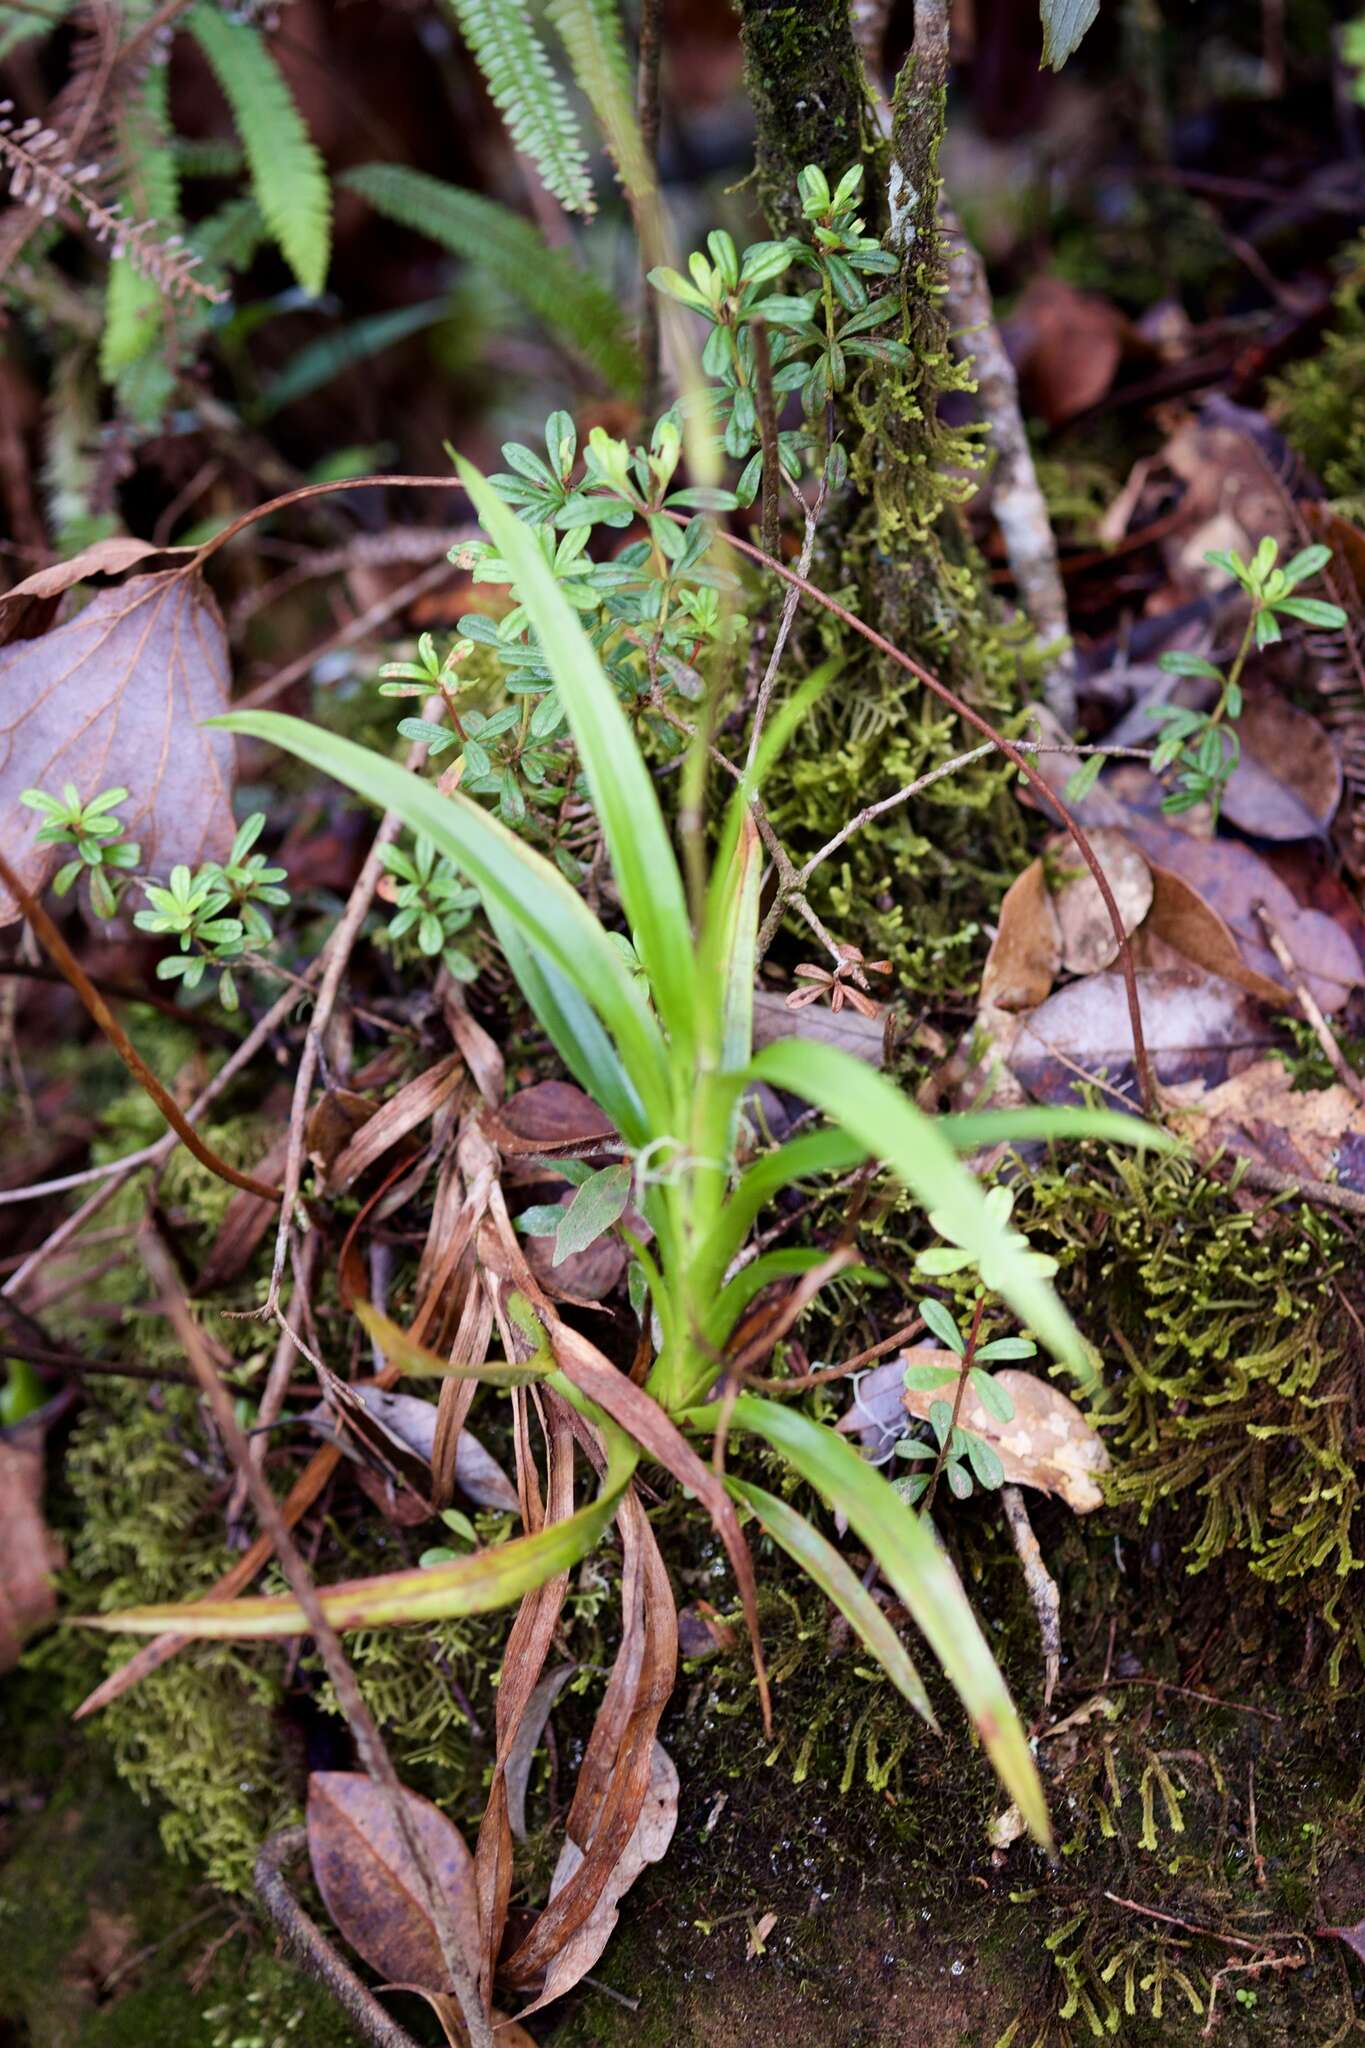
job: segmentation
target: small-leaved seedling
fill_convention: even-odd
[[[37,834],[38,843],[73,847],[75,855],[57,871],[52,883],[56,894],[63,897],[82,875],[88,879],[91,908],[98,919],[114,917],[128,871],[135,869],[140,858],[139,843],[122,838],[123,824],[113,813],[130,795],[125,787],[110,788],[83,803],[74,785],[67,782],[60,798],[33,787],[22,792],[21,803],[43,814],[46,821]]]
[[[461,982],[473,981],[478,971],[475,962],[453,942],[468,925],[479,900],[477,891],[461,883],[450,859],[438,853],[431,841],[420,835],[415,837],[411,853],[391,844],[383,848],[381,858],[392,881],[394,913],[387,927],[387,937],[396,950],[411,938],[420,954],[432,959],[439,956],[452,975]]]

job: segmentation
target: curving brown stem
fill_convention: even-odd
[[[297,1825],[282,1829],[262,1843],[253,1871],[255,1887],[272,1922],[301,1966],[333,1995],[359,2033],[376,2048],[418,2048],[412,2037],[396,2023],[333,1946],[299,1902],[284,1875],[287,1866],[306,1857],[308,1845],[307,1828]]]
[[[785,580],[918,680],[997,747],[1027,780],[1040,778],[1021,749],[1001,734],[991,723],[926,668],[794,569],[742,538],[718,526],[717,534],[726,544]],[[1047,801],[1063,820],[1099,889],[1119,947],[1118,959],[1125,986],[1136,1066],[1145,1111],[1152,1116],[1158,1109],[1158,1097],[1146,1047],[1131,946],[1112,889],[1081,825],[1064,801],[1047,785]],[[668,513],[681,524],[685,524],[685,515]]]
[[[15,898],[34,933],[121,1060],[149,1096],[184,1145],[202,1165],[230,1184],[272,1202],[279,1198],[281,1190],[235,1168],[213,1151],[200,1137],[163,1084],[142,1059],[102,995],[88,977],[45,907],[26,887],[1,851],[0,878]]]

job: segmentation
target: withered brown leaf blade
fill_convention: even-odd
[[[41,633],[51,621],[61,596],[80,582],[99,576],[119,574],[156,556],[165,561],[194,550],[162,547],[127,536],[113,536],[95,543],[65,561],[47,565],[0,594],[0,646]]]
[[[1343,787],[1343,765],[1332,738],[1317,719],[1272,691],[1250,691],[1236,726],[1242,754],[1223,795],[1222,812],[1228,820],[1258,837],[1281,842],[1322,836],[1340,805]]]
[[[228,708],[229,652],[218,606],[197,573],[184,569],[134,578],[117,589],[99,592],[77,616],[39,638],[16,640],[0,652],[0,812],[8,821],[7,854],[28,888],[38,893],[63,850],[37,842],[43,818],[19,803],[22,791],[33,786],[57,793],[70,781],[84,801],[112,786],[131,792],[118,811],[128,837],[140,843],[143,866],[164,878],[178,861],[192,865],[227,854],[234,832],[231,799],[235,768],[234,742],[228,734],[204,728],[203,721]],[[0,889],[0,922],[13,919],[17,907]]]
[[[421,1881],[395,1826],[386,1800],[365,1773],[314,1772],[309,1779],[307,1826],[312,1870],[329,1915],[349,1945],[387,1981],[438,1992],[450,1990],[437,1931],[425,1907]],[[405,1791],[406,1808],[426,1848],[472,1973],[478,1969],[479,1929],[473,1860],[455,1825],[427,1800]]]

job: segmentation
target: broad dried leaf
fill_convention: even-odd
[[[328,1433],[338,1436],[344,1449],[386,1472],[391,1478],[422,1495],[429,1491],[438,1415],[438,1405],[419,1396],[395,1393],[369,1382],[346,1382],[327,1371],[323,1384],[327,1401],[308,1418],[316,1424],[326,1423]],[[478,1506],[499,1512],[519,1512],[517,1491],[493,1457],[467,1428],[461,1430],[456,1447],[456,1481],[461,1491]]]
[[[1365,1193],[1365,1106],[1341,1083],[1314,1090],[1295,1090],[1292,1075],[1281,1060],[1271,1057],[1259,1061],[1212,1090],[1197,1083],[1172,1092],[1171,1104],[1183,1135],[1187,1136],[1199,1157],[1207,1159],[1221,1149],[1260,1160],[1288,1176],[1337,1181],[1340,1185]]]
[[[1324,912],[1302,907],[1280,876],[1250,848],[1226,837],[1208,842],[1179,831],[1164,820],[1130,810],[1124,826],[1151,863],[1173,870],[1218,914],[1234,938],[1246,968],[1288,991],[1288,980],[1267,945],[1253,906],[1261,902],[1273,919],[1318,1005],[1329,1014],[1342,1008],[1361,979],[1361,960],[1348,933]]]
[[[1036,858],[1013,882],[1001,903],[998,927],[984,966],[980,995],[980,1008],[1015,1013],[1032,1009],[1048,997],[1061,960],[1061,937],[1054,900],[1048,888],[1044,862]]]
[[[61,1562],[61,1553],[48,1532],[42,1513],[43,1451],[36,1429],[29,1426],[16,1441],[0,1441],[0,1587],[0,1673],[16,1665],[25,1638],[51,1621],[57,1608],[52,1573]]]
[[[1053,900],[1061,939],[1062,964],[1068,972],[1079,976],[1098,973],[1118,958],[1119,945],[1109,913],[1093,875],[1082,865],[1070,835],[1059,835],[1048,842],[1047,852],[1068,874]],[[1138,848],[1119,830],[1102,827],[1087,834],[1093,850],[1113,894],[1125,934],[1131,935],[1147,914],[1153,899],[1153,881],[1149,866]]]
[[[228,708],[229,670],[226,638],[217,605],[197,574],[184,570],[135,578],[117,590],[100,591],[77,617],[37,639],[16,641],[0,653],[0,814],[8,819],[7,855],[29,890],[39,893],[62,850],[37,841],[43,818],[18,802],[22,791],[33,786],[57,793],[70,781],[85,801],[109,787],[124,786],[131,794],[118,810],[127,836],[141,844],[143,866],[163,876],[179,861],[190,865],[227,855],[235,830],[231,805],[235,760],[232,738],[202,723]],[[0,889],[0,921],[11,921],[18,909]]]
[[[1006,326],[1007,341],[1017,368],[1028,411],[1054,427],[1088,409],[1107,394],[1132,333],[1122,313],[1106,299],[1080,290],[1059,276],[1041,276],[1028,284]],[[1076,7],[1077,0],[1059,0],[1061,7]],[[1092,0],[1079,0],[1081,13]]]
[[[330,1916],[349,1945],[387,1981],[439,1992],[451,1991],[436,1929],[424,1904],[422,1883],[393,1822],[388,1803],[364,1773],[314,1772],[309,1781],[307,1824],[312,1871]],[[477,1974],[480,1938],[473,1860],[455,1825],[429,1801],[405,1791],[404,1803],[427,1851],[472,1974]]]
[[[93,544],[70,559],[43,567],[0,595],[0,646],[42,633],[50,623],[62,595],[81,582],[97,576],[116,575],[154,556],[165,560],[196,552],[191,549],[162,547],[127,536],[113,536]]]
[[[516,1734],[509,1746],[504,1768],[507,1791],[507,1818],[512,1837],[519,1842],[526,1841],[525,1802],[533,1761],[558,1694],[578,1669],[577,1664],[563,1664],[546,1674],[532,1692]]]
[[[1318,720],[1272,691],[1249,693],[1237,726],[1242,756],[1227,785],[1222,804],[1223,815],[1234,824],[1260,838],[1281,841],[1322,836],[1340,805],[1343,787],[1343,768],[1334,742]]]
[[[620,1139],[613,1125],[585,1092],[567,1081],[549,1080],[519,1091],[482,1119],[483,1129],[500,1151],[510,1155],[551,1155],[600,1147]]]
[[[1078,1514],[1090,1512],[1104,1504],[1098,1476],[1108,1471],[1110,1460],[1101,1440],[1078,1406],[1055,1386],[1031,1373],[1007,1368],[992,1375],[997,1386],[1012,1399],[1014,1413],[1010,1422],[999,1422],[985,1407],[969,1382],[959,1412],[960,1425],[985,1439],[995,1449],[1003,1466],[1006,1483],[1029,1486],[1060,1497]],[[919,1420],[927,1420],[931,1403],[944,1398],[941,1391],[906,1389],[902,1400],[905,1409]]]
[[[1037,1100],[1069,1101],[1082,1077],[1106,1073],[1113,1084],[1133,1067],[1134,1053],[1126,990],[1121,975],[1112,971],[1075,982],[1056,993],[1022,1022],[1008,1057],[1011,1070]],[[1136,976],[1146,1046],[1159,1079],[1185,1080],[1201,1072],[1224,1078],[1230,1052],[1267,1043],[1273,1034],[1257,1006],[1241,990],[1192,970],[1146,972]]]
[[[1150,870],[1154,885],[1152,905],[1139,938],[1154,937],[1209,974],[1221,977],[1275,1008],[1287,1007],[1291,999],[1286,988],[1248,965],[1228,925],[1183,877],[1155,863]]]

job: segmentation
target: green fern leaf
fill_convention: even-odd
[[[637,198],[653,184],[634,113],[634,89],[615,0],[550,0],[545,11],[565,47],[575,79],[598,120],[625,190]]]
[[[167,231],[179,220],[179,178],[170,129],[167,66],[152,67],[139,91],[120,112],[117,127],[120,156],[130,169],[123,197],[130,218],[156,221]],[[100,374],[109,383],[149,352],[162,336],[164,307],[156,282],[139,272],[126,256],[111,262],[106,291],[105,320],[100,343]]]
[[[544,183],[568,210],[591,216],[595,205],[586,154],[576,119],[522,0],[449,0],[462,31],[515,146],[533,161]]]
[[[259,32],[248,23],[231,20],[213,4],[199,4],[187,18],[187,24],[208,61],[229,104],[245,153],[253,190],[270,233],[303,289],[316,297],[323,289],[330,253],[330,193],[323,160],[309,136],[287,84]]]
[[[614,390],[636,396],[640,387],[640,364],[636,348],[624,330],[617,298],[562,251],[549,247],[532,223],[501,204],[404,166],[373,164],[347,172],[341,182],[360,193],[383,215],[435,240],[451,252],[483,267],[507,293],[533,312]]]

